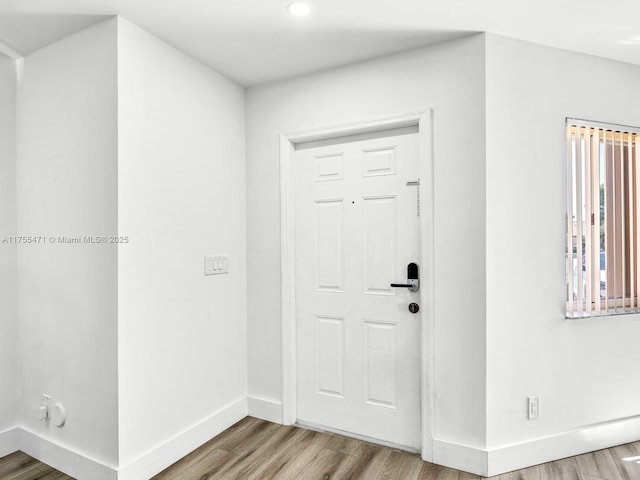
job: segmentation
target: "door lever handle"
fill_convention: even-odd
[[[419,269],[417,263],[410,263],[407,267],[407,284],[403,284],[395,283],[390,284],[391,287],[400,288],[408,288],[412,292],[417,292],[419,289]]]
[[[394,283],[390,284],[391,287],[400,288],[407,288],[411,291],[416,293],[419,289],[419,280],[417,279],[409,279],[407,284],[402,284]]]

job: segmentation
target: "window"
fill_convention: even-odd
[[[605,314],[640,312],[639,296],[640,282],[640,167],[637,156],[640,146],[639,129],[568,119],[566,128],[567,162],[567,214],[566,249],[567,317],[571,318]]]

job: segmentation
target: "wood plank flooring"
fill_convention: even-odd
[[[36,460],[24,453],[20,452],[16,452],[0,459],[0,480],[73,480],[72,478]]]
[[[253,418],[247,417],[200,448],[156,476],[151,480],[405,480],[479,480],[483,477],[424,462],[419,456],[331,434],[277,425]],[[640,464],[623,459],[640,455],[640,442],[630,444],[557,461],[493,477],[490,480],[640,480]]]
[[[331,434],[278,425],[251,417],[247,417],[154,477],[152,480],[479,480],[483,477],[424,462],[416,455]],[[493,477],[490,480],[640,480],[640,464],[631,458],[640,456],[640,442],[633,443],[561,460]],[[73,480],[72,478],[37,461],[22,452],[18,452],[0,459],[0,480]]]

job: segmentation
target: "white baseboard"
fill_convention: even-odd
[[[253,417],[280,424],[283,424],[282,403],[269,400],[257,397],[248,397],[248,414]]]
[[[559,459],[582,454],[640,440],[640,416],[628,418],[592,425],[578,429],[550,436],[491,449],[489,453],[488,470],[488,476],[495,475]]]
[[[19,449],[42,462],[73,477],[78,480],[117,480],[117,469],[113,466],[108,465],[65,447],[43,438],[36,434],[23,428],[19,429]]]
[[[49,465],[79,480],[141,480],[150,478],[203,444],[249,414],[256,417],[277,423],[282,423],[282,407],[280,403],[253,397],[240,399],[221,409],[207,418],[154,448],[128,464],[119,468],[106,464],[66,447],[57,444],[23,428],[15,428],[0,432],[0,457],[20,450]],[[637,416],[589,426],[549,436],[497,447],[488,450],[437,439],[433,439],[433,463],[442,465],[487,477],[563,458],[640,440],[640,416]]]
[[[202,445],[240,420],[247,416],[247,398],[242,398],[224,407],[210,416],[159,445],[126,465],[119,468],[117,478],[119,480],[136,480],[149,479]]]
[[[119,468],[98,461],[64,446],[57,444],[23,428],[17,428],[0,433],[0,453],[6,450],[6,454],[20,450],[37,459],[79,480],[138,480],[149,479],[226,429],[247,415],[247,401],[243,398],[221,409],[217,412],[146,453],[127,465]]]
[[[486,477],[488,476],[488,454],[487,450],[437,439],[433,439],[433,463],[444,466]]]
[[[479,448],[436,439],[433,440],[433,463],[487,477],[494,476],[540,464],[640,440],[640,416],[636,416],[589,426],[553,435],[488,449]]]
[[[13,428],[0,432],[0,458],[15,452],[19,450],[19,428]]]

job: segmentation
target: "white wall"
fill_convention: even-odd
[[[241,417],[246,413],[246,273],[244,89],[193,60],[123,19],[119,19],[119,152],[118,231],[130,238],[130,243],[119,248],[119,344],[120,462],[125,467],[148,451],[161,446],[176,435],[215,416],[234,403],[242,405]],[[204,254],[230,255],[229,275],[204,276]]]
[[[640,383],[637,379],[637,368],[640,363],[640,316],[628,315],[568,321],[564,319],[565,285],[564,241],[565,237],[565,116],[640,126],[637,91],[640,84],[640,67],[535,45],[492,35],[487,35],[487,321],[488,379],[487,432],[489,448],[494,448],[578,429],[600,423],[640,415]],[[533,421],[526,420],[526,396],[541,396],[541,419]],[[584,435],[575,448],[588,447],[589,436]]]
[[[15,426],[17,419],[17,405],[19,393],[17,335],[18,322],[17,315],[17,269],[16,262],[17,250],[14,243],[3,243],[4,237],[16,235],[16,196],[15,171],[16,167],[15,146],[16,67],[16,62],[0,54],[0,393],[0,432]]]
[[[244,162],[244,90],[122,19],[111,19],[27,56],[17,102],[17,227],[14,184],[13,109],[15,82],[13,62],[0,57],[0,232],[50,236],[116,234],[129,237],[130,243],[121,246],[53,245],[23,246],[16,250],[0,243],[0,431],[14,425],[20,362],[23,399],[19,423],[41,437],[109,465],[127,467],[154,450],[173,462],[180,449],[162,447],[181,437],[183,450],[244,413],[246,392],[258,409],[281,403],[279,133],[433,107],[435,114],[435,230],[436,439],[492,452],[608,422],[640,416],[640,389],[633,370],[640,360],[635,340],[640,334],[639,315],[564,321],[564,117],[569,116],[640,126],[640,114],[634,106],[640,67],[538,46],[493,35],[480,35],[334,70],[251,88],[246,94],[247,169]],[[70,416],[63,430],[38,421],[36,410],[41,392],[65,403]],[[229,276],[203,277],[204,254],[229,254],[232,263]],[[526,396],[540,395],[542,418],[526,421]],[[565,455],[557,449],[544,454],[550,459]],[[16,277],[20,332],[17,339]],[[513,461],[536,463],[527,454]],[[594,444],[578,439],[576,450]]]
[[[248,280],[248,305],[249,397],[281,403],[280,234],[279,178],[279,133],[372,118],[430,107],[435,111],[435,237],[436,421],[436,438],[463,444],[485,447],[485,160],[485,104],[484,37],[480,35],[330,71],[251,88],[247,95]]]
[[[20,424],[42,438],[107,464],[117,464],[117,248],[113,245],[64,245],[49,243],[20,246],[18,250],[20,349],[22,396]],[[112,19],[75,34],[34,53],[24,59],[24,74],[18,91],[17,114],[17,195],[18,231],[24,235],[109,235],[117,231],[116,23]],[[39,420],[37,410],[42,392],[50,394],[54,400],[63,402],[68,412],[68,422],[62,429]]]

